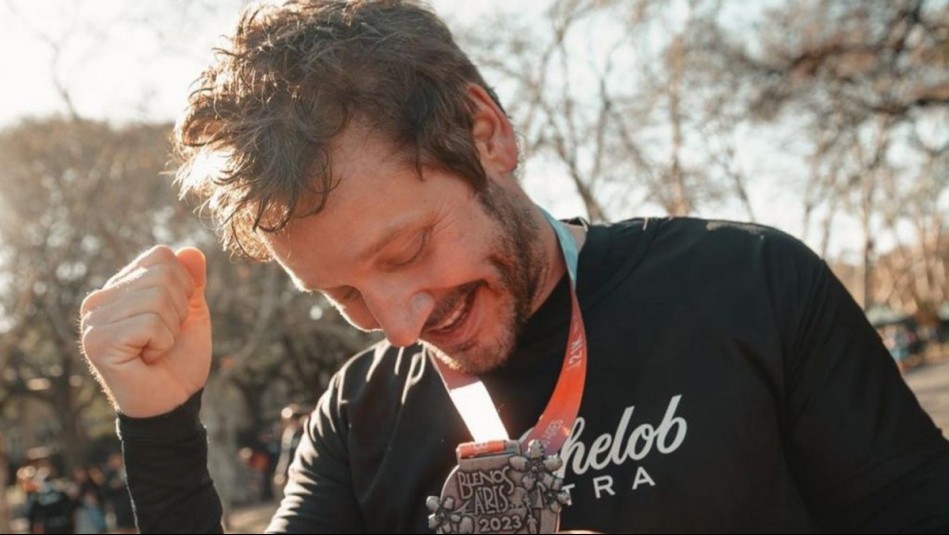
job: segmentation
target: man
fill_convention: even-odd
[[[270,494],[282,496],[289,472],[290,465],[293,460],[297,448],[304,435],[307,418],[313,407],[304,409],[296,403],[291,403],[282,409],[281,416],[283,423],[283,428],[280,434],[279,449],[275,463],[275,467],[272,471],[273,488],[276,492]]]
[[[226,247],[278,262],[302,290],[324,293],[357,328],[382,331],[388,340],[351,359],[337,374],[310,419],[290,472],[286,495],[270,527],[271,532],[536,531],[547,525],[524,511],[562,512],[560,528],[605,531],[695,531],[946,530],[949,525],[949,447],[903,383],[875,332],[824,263],[793,238],[763,227],[694,220],[634,220],[610,226],[551,222],[514,180],[518,157],[514,131],[493,93],[436,16],[405,1],[323,1],[252,10],[202,79],[176,132],[186,164],[180,175],[184,193],[202,197],[220,222]],[[203,294],[206,266],[199,250],[155,247],[123,269],[82,303],[83,348],[118,409],[130,487],[142,531],[209,532],[219,530],[220,506],[205,467],[207,445],[197,415],[211,354],[210,316]],[[539,436],[503,452],[504,463],[449,476],[459,444],[496,434],[501,425],[512,437]],[[455,393],[480,383],[494,403],[474,416],[500,416],[484,435]],[[496,458],[474,456],[461,462],[486,463]]]
[[[51,478],[50,469],[44,467],[36,471],[34,477],[35,491],[29,495],[27,507],[27,518],[29,525],[29,534],[70,534],[75,532],[75,503],[61,486]]]
[[[136,528],[133,507],[127,487],[127,475],[121,453],[110,453],[106,461],[103,472],[104,480],[102,489],[106,503],[111,511],[114,522],[114,533],[136,533]]]

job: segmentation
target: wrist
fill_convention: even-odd
[[[138,442],[145,441],[155,444],[169,444],[192,438],[196,432],[203,432],[199,417],[203,388],[180,405],[172,410],[162,414],[146,417],[134,417],[117,411],[117,432],[121,440],[125,442]]]

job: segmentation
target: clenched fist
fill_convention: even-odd
[[[104,287],[90,294],[81,305],[81,340],[84,353],[98,374],[98,378],[118,411],[131,417],[149,417],[166,413],[176,408],[203,387],[208,378],[211,360],[211,322],[205,295],[206,263],[203,253],[195,248],[183,248],[176,252],[165,246],[157,246],[146,252],[111,278]]]

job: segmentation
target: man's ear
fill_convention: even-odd
[[[476,84],[470,84],[467,89],[468,97],[474,105],[472,132],[473,141],[486,171],[492,170],[496,173],[511,174],[518,164],[518,151],[513,127],[505,114],[484,88]]]

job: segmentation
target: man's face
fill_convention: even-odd
[[[517,187],[489,173],[489,188],[477,194],[460,178],[440,169],[423,169],[422,178],[400,152],[355,126],[344,131],[332,148],[332,173],[339,181],[322,212],[293,220],[282,232],[264,236],[275,258],[303,290],[323,292],[353,325],[364,330],[381,330],[392,344],[403,347],[420,340],[432,347],[444,360],[469,373],[477,374],[496,368],[508,358],[519,330],[532,311],[532,304],[545,270],[545,254],[529,201]]]

